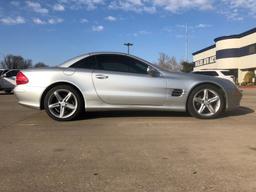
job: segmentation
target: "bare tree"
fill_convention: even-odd
[[[166,70],[171,71],[175,71],[173,72],[180,71],[181,67],[177,62],[175,58],[176,57],[171,57],[168,55],[164,53],[160,53],[159,58],[157,63],[159,66],[160,67]]]
[[[49,67],[49,66],[42,62],[39,62],[35,64],[34,67],[37,68],[44,68]]]
[[[3,62],[2,60],[0,64],[3,68],[10,69],[26,69],[32,67],[32,61],[28,59],[24,59],[23,57],[19,56],[12,55],[8,55],[4,57]]]

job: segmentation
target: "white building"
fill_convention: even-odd
[[[250,30],[240,34],[233,35],[227,36],[223,36],[215,39],[215,44],[213,45],[193,53],[193,60],[195,64],[194,70],[213,69],[227,69],[233,72],[234,75],[237,79],[238,83],[242,83],[244,79],[244,75],[245,75],[247,71],[252,71],[256,74],[256,27]]]

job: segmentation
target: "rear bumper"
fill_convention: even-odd
[[[15,87],[14,92],[15,95],[17,99],[19,104],[30,107],[38,109],[40,109],[40,105],[41,97],[45,88],[39,87],[34,87],[26,85],[19,85]]]

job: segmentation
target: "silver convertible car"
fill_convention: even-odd
[[[35,69],[30,69],[19,72],[16,78],[17,85],[14,91],[19,103],[26,106],[33,107],[43,110],[43,108],[52,119],[64,121],[72,120],[78,117],[81,112],[88,111],[119,110],[155,110],[178,111],[187,111],[194,117],[205,119],[215,118],[222,114],[225,110],[231,110],[239,106],[242,95],[238,88],[230,81],[209,76],[194,74],[176,73],[168,72],[140,58],[122,53],[101,52],[99,53],[89,53],[74,58],[55,68]]]

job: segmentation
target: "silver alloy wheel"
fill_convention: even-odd
[[[66,89],[58,89],[51,94],[48,100],[48,107],[51,114],[58,118],[64,119],[69,117],[73,115],[75,113],[77,109],[78,103],[76,96],[70,91]]]
[[[193,106],[195,110],[199,115],[207,117],[215,115],[219,110],[221,106],[221,100],[219,94],[213,90],[209,89],[201,89],[194,95],[193,100]]]

